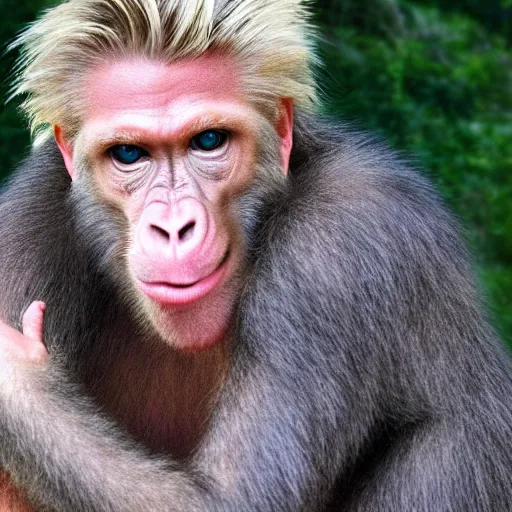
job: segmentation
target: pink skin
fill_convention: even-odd
[[[0,321],[0,382],[2,379],[2,374],[5,378],[9,372],[8,365],[8,361],[13,360],[26,360],[38,364],[46,361],[48,355],[45,347],[43,343],[43,317],[46,306],[44,302],[36,301],[31,304],[23,315],[22,324],[22,333]]]
[[[239,83],[235,60],[227,56],[206,55],[197,59],[168,64],[141,59],[122,60],[103,64],[91,71],[85,86],[85,104],[90,106],[85,114],[83,126],[72,146],[59,126],[55,126],[55,136],[71,178],[80,182],[83,167],[79,165],[85,153],[92,164],[90,171],[103,201],[114,205],[123,212],[131,228],[127,261],[130,276],[157,331],[172,344],[187,350],[204,349],[225,339],[232,317],[239,286],[234,276],[245,258],[241,232],[230,206],[250,185],[254,177],[259,114],[244,97]],[[283,173],[287,173],[292,142],[293,101],[283,98],[275,124],[280,141]],[[208,129],[224,130],[229,133],[228,141],[219,149],[211,152],[194,151],[190,145],[191,138]],[[134,165],[121,164],[108,155],[108,149],[119,144],[137,145],[149,154]]]

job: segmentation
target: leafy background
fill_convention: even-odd
[[[317,0],[313,5],[316,21],[323,31],[319,51],[326,64],[319,72],[323,86],[326,113],[355,122],[359,126],[378,132],[394,147],[413,156],[432,178],[445,198],[467,228],[466,237],[474,252],[476,267],[492,315],[503,339],[512,347],[512,8],[512,0]],[[24,123],[13,104],[8,104],[0,113],[0,158],[3,163],[0,177],[6,176],[27,152],[29,137]],[[0,0],[0,6],[4,15],[0,20],[0,41],[11,41],[16,32],[52,2],[48,0]],[[3,79],[0,92],[5,99],[8,94],[9,74],[15,55],[8,53],[0,59],[0,72]]]

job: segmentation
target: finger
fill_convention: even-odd
[[[44,313],[46,306],[45,302],[38,301],[34,301],[25,312],[22,320],[23,334],[29,338],[42,344],[43,342],[43,325]]]

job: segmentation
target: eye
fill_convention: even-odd
[[[115,146],[109,149],[110,154],[112,158],[122,164],[127,165],[131,165],[136,163],[143,157],[148,155],[147,151],[137,146],[133,145],[128,145],[124,144]]]
[[[190,142],[190,146],[193,150],[208,151],[212,151],[222,146],[226,141],[228,137],[228,133],[224,131],[218,130],[207,130],[197,135],[192,138]]]

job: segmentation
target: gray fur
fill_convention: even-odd
[[[298,117],[289,180],[255,188],[242,205],[249,249],[250,278],[238,305],[237,337],[229,377],[209,432],[191,460],[180,464],[145,452],[85,396],[94,393],[94,383],[131,343],[145,343],[115,282],[99,254],[108,254],[118,229],[99,207],[89,211],[88,230],[77,229],[69,180],[53,144],[35,152],[19,170],[1,197],[0,315],[17,326],[23,309],[33,300],[43,298],[48,304],[44,335],[53,358],[49,369],[25,371],[19,380],[18,394],[0,397],[1,463],[41,510],[76,511],[293,511],[340,510],[346,512],[483,512],[512,510],[512,362],[484,317],[459,229],[429,183],[379,144],[340,125]]]

